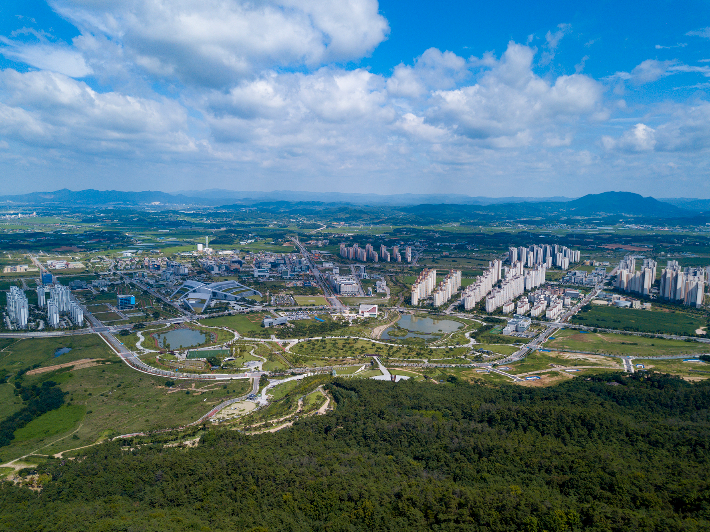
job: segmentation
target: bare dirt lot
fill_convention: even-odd
[[[78,360],[61,364],[38,368],[28,371],[26,375],[30,376],[53,371],[64,368],[71,367],[75,370],[95,366],[103,362],[103,359],[81,359]]]

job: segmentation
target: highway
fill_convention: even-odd
[[[328,301],[329,305],[341,311],[347,308],[337,297],[323,277],[322,274],[315,264],[310,254],[297,237],[293,237],[293,241],[299,249],[303,257],[307,260],[310,269],[317,283],[323,291],[326,299]]]

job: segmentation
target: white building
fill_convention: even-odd
[[[619,263],[616,285],[621,291],[636,293],[648,296],[656,277],[656,269],[657,263],[650,259],[644,259],[642,268],[637,271],[635,257],[627,257]]]
[[[563,303],[561,299],[554,298],[550,303],[549,307],[544,311],[546,312],[545,317],[549,320],[553,321],[559,318],[563,311]]]
[[[362,317],[367,317],[365,318],[373,317],[377,318],[378,314],[378,305],[361,304],[359,307],[358,315]]]
[[[51,299],[47,303],[47,308],[48,326],[54,328],[58,327],[59,323],[59,311],[56,302]]]
[[[421,300],[429,297],[432,293],[436,285],[436,269],[424,269],[420,274],[411,289],[411,304],[415,306],[418,305]]]
[[[336,293],[346,296],[351,295],[357,295],[359,292],[359,285],[356,279],[351,276],[330,275],[329,277],[331,285]]]
[[[16,286],[11,286],[9,292],[7,292],[7,314],[12,324],[21,329],[27,328],[28,324],[28,318],[29,314],[28,309],[28,301],[24,292]]]
[[[489,268],[483,272],[483,274],[477,277],[476,281],[467,287],[463,292],[461,298],[463,302],[465,310],[470,310],[476,306],[480,301],[484,300],[493,288],[493,286],[501,279],[501,261],[495,260],[489,263]]]
[[[699,268],[695,268],[687,267],[682,271],[677,261],[668,261],[667,266],[662,272],[660,286],[659,294],[661,298],[672,301],[680,302],[689,306],[700,307],[704,304],[706,277],[706,270]]]
[[[434,306],[437,307],[441,306],[450,300],[453,295],[457,292],[461,285],[461,276],[462,272],[459,270],[451,270],[437,287],[432,294],[434,302]]]

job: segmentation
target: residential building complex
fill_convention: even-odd
[[[339,252],[340,256],[349,260],[354,260],[362,262],[402,262],[402,258],[398,246],[394,246],[391,253],[384,244],[380,245],[379,252],[376,252],[373,246],[368,243],[363,249],[356,243],[349,247],[344,243],[340,243]],[[411,263],[411,249],[408,245],[405,250],[405,261]]]
[[[548,268],[554,266],[565,270],[568,269],[570,264],[580,261],[580,251],[570,249],[565,246],[547,244],[542,246],[536,245],[532,245],[528,247],[509,247],[508,260],[510,264],[521,262],[523,266],[529,268],[538,265],[544,265]]]
[[[441,306],[450,300],[453,295],[457,292],[461,285],[461,278],[462,272],[459,270],[451,270],[449,274],[448,273],[432,293],[434,307],[438,307]]]
[[[11,286],[9,291],[7,293],[7,313],[10,321],[15,327],[24,329],[27,328],[29,315],[28,302],[25,292],[16,286]]]
[[[662,271],[659,294],[661,298],[672,301],[681,302],[686,305],[697,307],[702,306],[705,296],[706,270],[702,268],[685,267],[682,271],[677,261],[667,261],[667,267]]]
[[[470,285],[463,291],[462,298],[465,310],[471,310],[482,300],[486,297],[500,279],[501,275],[502,264],[500,260],[489,261],[489,268],[484,271],[482,275],[478,276],[475,282]]]
[[[430,296],[434,290],[436,285],[436,269],[424,269],[416,280],[411,289],[411,305],[419,305],[420,300],[424,299]]]
[[[617,272],[617,276],[616,287],[620,290],[649,296],[651,288],[656,279],[657,263],[651,259],[644,259],[642,267],[637,272],[636,265],[636,258],[630,255],[620,262]]]

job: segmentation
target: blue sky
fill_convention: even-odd
[[[609,190],[626,190],[659,197],[710,197],[710,3],[704,1],[588,2],[478,2],[266,0],[243,2],[236,0],[5,0],[0,7],[0,168],[4,193],[73,188],[178,190],[212,188],[239,190],[299,190],[390,193],[450,192],[484,196],[573,196]]]

